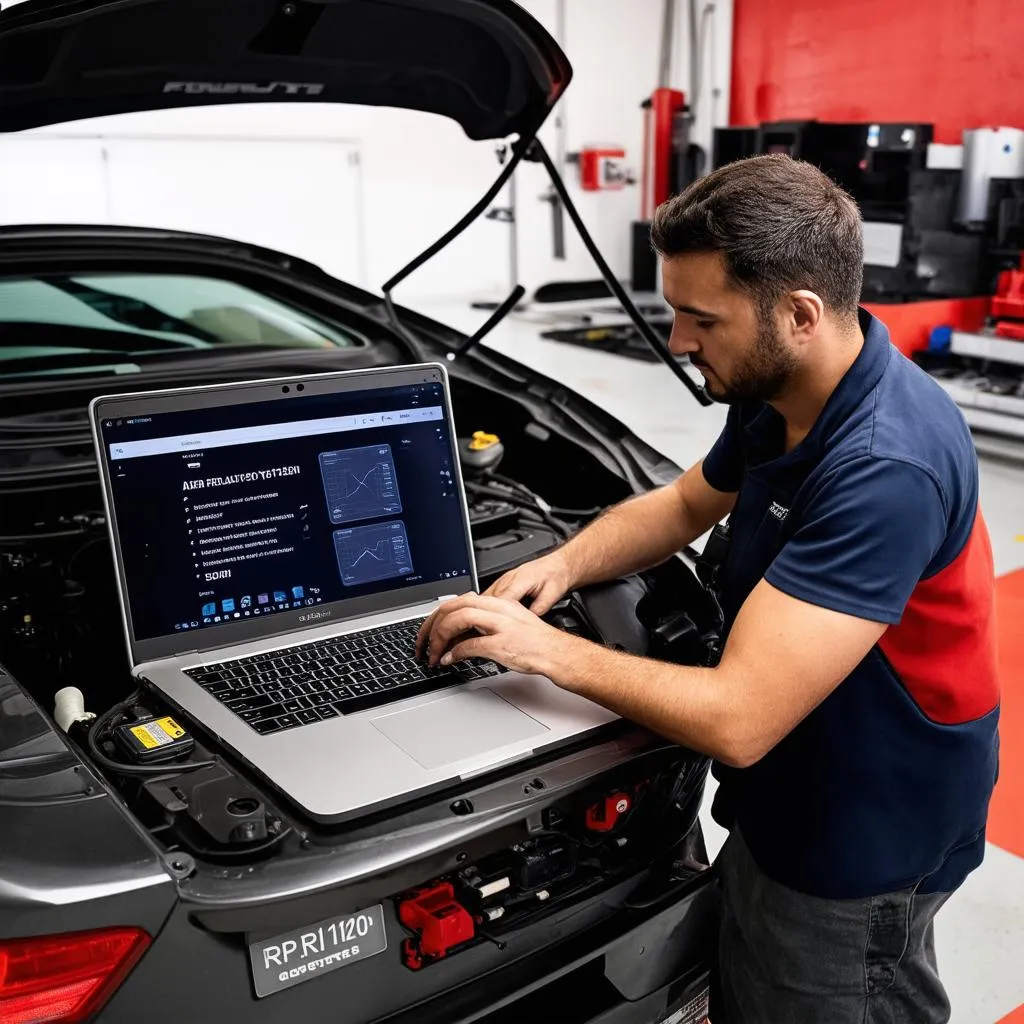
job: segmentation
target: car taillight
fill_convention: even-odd
[[[136,928],[117,927],[87,932],[0,941],[0,1020],[5,1024],[75,1024],[86,1019],[104,1004],[149,946],[151,940],[146,933]]]

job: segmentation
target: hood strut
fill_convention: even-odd
[[[486,211],[509,180],[522,160],[542,163],[564,208],[607,285],[647,344],[680,381],[701,406],[713,404],[704,389],[693,381],[646,321],[613,273],[584,224],[560,174],[543,145],[537,137],[536,130],[521,137],[513,146],[511,158],[486,193],[458,223],[386,282],[382,288],[386,310],[391,324],[397,333],[419,354],[420,347],[415,338],[401,321],[392,298],[393,289],[450,244]],[[512,311],[524,291],[518,284],[512,293],[489,319],[486,324],[455,352],[450,353],[449,358],[463,354],[476,344]]]

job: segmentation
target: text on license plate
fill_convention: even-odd
[[[377,905],[351,915],[330,918],[265,940],[249,943],[250,960],[256,994],[263,997],[385,951],[387,944],[382,905]]]

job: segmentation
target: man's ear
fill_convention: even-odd
[[[797,290],[787,294],[784,303],[784,314],[786,325],[793,341],[798,344],[806,344],[814,338],[824,321],[825,315],[824,303],[817,294],[809,290]]]

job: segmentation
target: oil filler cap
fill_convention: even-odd
[[[503,458],[504,446],[497,435],[478,430],[469,438],[459,438],[460,462],[468,474],[482,474],[494,471]]]

